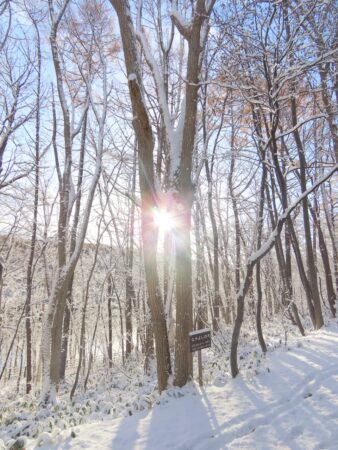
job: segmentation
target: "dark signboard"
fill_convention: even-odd
[[[211,331],[208,329],[200,329],[202,330],[197,330],[189,333],[190,347],[190,352],[192,352],[206,348],[211,347]]]

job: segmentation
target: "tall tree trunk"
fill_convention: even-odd
[[[284,264],[285,282],[286,284],[284,304],[287,308],[289,312],[291,320],[297,325],[301,334],[304,336],[305,332],[299,316],[298,309],[293,299],[292,269],[291,264],[291,254],[290,250],[291,244],[297,256],[298,248],[296,236],[291,218],[288,216],[285,229],[285,253]],[[288,200],[287,185],[281,169],[278,157],[279,153],[277,143],[276,134],[279,118],[279,113],[275,113],[271,118],[271,127],[268,132],[270,139],[270,148],[276,176],[280,192],[282,205],[284,212],[288,207]],[[279,110],[279,106],[276,100],[273,105],[277,112]],[[298,268],[302,258],[297,258]]]
[[[84,292],[85,297],[84,298],[82,313],[81,322],[80,336],[79,349],[79,356],[77,369],[75,378],[73,386],[71,390],[70,397],[72,399],[76,390],[78,384],[81,367],[84,361],[85,342],[86,326],[86,318],[87,310],[89,299],[89,290],[91,281],[96,267],[98,257],[99,247],[100,249],[99,243],[101,239],[102,235],[100,235],[100,223],[98,226],[98,232],[96,242],[96,246],[94,255],[94,259],[88,276]],[[101,217],[101,221],[103,220]]]
[[[222,239],[222,247],[221,253],[223,256],[223,269],[222,273],[223,285],[225,294],[226,302],[224,314],[225,323],[230,325],[231,321],[231,312],[232,308],[231,291],[231,271],[229,265],[228,247],[228,243],[227,234],[223,225],[222,215],[220,208],[220,202],[217,198],[217,210],[221,234],[220,235]],[[229,221],[228,216],[228,212],[227,210],[226,219],[226,230],[228,230],[228,223]],[[230,207],[227,203],[227,209]]]
[[[332,196],[330,196],[330,202],[328,201],[328,197],[325,189],[325,185],[321,185],[321,192],[323,200],[323,204],[327,226],[328,228],[332,246],[333,259],[334,273],[336,292],[338,292],[338,242],[337,235],[335,227],[335,220],[334,207],[332,199]],[[331,191],[331,185],[329,185],[330,189]]]
[[[107,297],[108,321],[108,361],[109,367],[111,370],[112,366],[113,355],[112,346],[112,310],[113,288],[113,284],[112,277],[110,274],[108,278]]]
[[[135,202],[132,200],[129,221],[129,234],[128,232],[129,244],[126,259],[126,311],[125,315],[126,329],[126,357],[130,356],[133,348],[133,333],[132,310],[133,304],[135,301],[135,293],[132,273],[133,275],[134,239],[135,208]],[[131,193],[133,197],[135,196],[136,182],[136,171],[137,149],[137,145],[135,141],[134,147],[133,170]]]
[[[243,289],[241,289],[241,283],[240,279],[241,273],[241,245],[239,216],[236,193],[234,192],[233,180],[235,168],[235,159],[236,155],[235,150],[235,137],[234,122],[232,122],[231,135],[231,153],[230,168],[228,180],[228,184],[235,220],[235,275],[236,297],[236,313],[233,330],[231,344],[230,364],[233,378],[237,375],[238,371],[237,362],[237,351],[241,327],[244,319],[244,302],[245,296],[250,286],[252,278],[253,266],[247,266],[247,276],[244,281],[243,285]]]
[[[305,335],[305,331],[300,319],[297,307],[293,300],[292,271],[291,267],[290,238],[291,236],[291,242],[296,258],[302,281],[308,295],[307,297],[310,315],[314,319],[314,309],[312,303],[312,298],[310,292],[310,287],[304,270],[301,256],[298,241],[291,218],[288,217],[285,225],[286,229],[285,235],[286,233],[285,243],[286,247],[285,256],[284,255],[281,239],[277,238],[276,250],[280,267],[282,268],[284,289],[283,296],[283,305],[286,309],[292,322],[297,325],[299,330],[302,335]],[[279,163],[277,158],[274,158],[275,170],[281,193],[283,207],[285,211],[288,206],[287,191],[285,182],[280,169]],[[275,194],[273,194],[273,210],[274,208],[276,219],[277,217],[277,211],[275,199]],[[273,193],[274,191],[275,181],[271,176],[272,184]],[[270,215],[272,225],[274,222],[273,215],[271,213]]]
[[[30,247],[30,252],[27,269],[26,290],[25,320],[26,336],[26,394],[30,393],[32,386],[32,338],[31,317],[32,311],[31,307],[32,287],[34,271],[34,259],[36,243],[37,229],[37,221],[39,198],[39,174],[40,152],[40,108],[41,86],[41,57],[40,36],[38,27],[36,21],[32,19],[37,38],[37,68],[38,76],[37,81],[36,104],[35,146],[35,159],[34,163],[35,167],[34,194],[33,219],[32,231]]]
[[[267,349],[263,335],[261,322],[262,304],[262,295],[261,276],[261,272],[260,261],[258,261],[256,265],[256,279],[257,295],[256,318],[256,326],[258,338],[263,353],[267,353]],[[260,195],[259,208],[258,219],[257,242],[257,249],[261,248],[264,215],[265,191],[265,186],[267,178],[267,169],[265,163],[265,152],[263,152],[261,156],[262,158],[262,174],[260,190]]]
[[[315,315],[315,329],[321,328],[324,324],[323,320],[317,277],[317,273],[315,265],[312,243],[310,223],[307,198],[305,198],[302,203],[303,218],[306,246],[307,264],[309,283],[310,283]],[[300,179],[301,191],[303,194],[306,190],[306,166],[307,168],[305,153],[302,141],[299,132],[297,112],[296,93],[295,81],[291,81],[290,90],[290,100],[291,120],[293,128],[293,135],[297,148],[300,167]],[[287,42],[291,42],[292,37],[291,32],[291,28],[289,20],[289,10],[288,0],[283,0],[284,24],[285,24],[286,36]],[[295,65],[294,51],[291,45],[288,55],[288,59],[291,67]]]
[[[234,136],[234,130],[232,127],[231,142],[231,154],[230,169],[229,173],[228,182],[229,189],[235,221],[235,279],[236,293],[238,293],[240,286],[241,264],[241,239],[239,215],[237,200],[236,194],[234,190],[233,180],[235,169],[235,162],[236,158]]]
[[[327,116],[326,116],[328,123],[331,135],[333,145],[334,155],[336,163],[338,163],[338,129],[337,125],[335,121],[336,113],[336,104],[330,100],[330,96],[331,97],[328,91],[328,75],[330,64],[331,63],[327,62],[320,65],[319,71],[321,82],[321,88],[322,98],[325,109]],[[336,84],[337,82],[337,75],[336,73]],[[336,85],[336,90],[337,88],[337,83]],[[337,94],[337,89],[336,91],[336,96]],[[337,64],[336,69],[337,71]],[[338,101],[338,99],[335,100]]]
[[[207,193],[208,205],[208,210],[212,227],[213,241],[213,278],[214,284],[213,301],[212,305],[213,309],[213,329],[216,333],[219,329],[220,308],[222,307],[222,301],[220,293],[219,257],[219,236],[213,203],[213,174],[215,155],[220,133],[223,127],[225,107],[227,102],[227,95],[224,99],[220,123],[213,147],[210,164],[209,163],[207,150],[209,142],[209,137],[207,134],[207,106],[208,84],[206,83],[202,90],[203,93],[202,106],[203,145],[204,149],[205,167],[208,189]],[[206,81],[208,78],[208,70],[207,63],[205,63],[205,72],[204,77]]]
[[[84,165],[84,160],[86,143],[87,127],[87,122],[88,112],[85,111],[81,136],[80,152],[77,185],[77,196],[75,206],[74,217],[71,232],[69,254],[72,255],[75,249],[79,221],[82,196],[82,189]],[[74,275],[71,275],[70,282],[67,288],[67,295],[63,324],[62,337],[60,379],[63,380],[65,379],[66,364],[67,360],[69,332],[70,327],[71,313],[73,294],[73,289]]]
[[[303,217],[306,246],[308,276],[311,288],[315,314],[315,329],[318,329],[322,327],[324,323],[322,314],[320,298],[317,279],[317,273],[315,265],[313,249],[312,244],[310,224],[308,205],[307,199],[304,199],[302,203]],[[297,148],[300,165],[300,175],[301,191],[303,194],[306,190],[306,164],[305,153],[298,129],[295,129],[293,133]],[[297,109],[294,97],[292,95],[291,100],[291,111],[293,128],[297,126]]]
[[[181,119],[182,127],[180,163],[174,176],[173,184],[178,193],[176,206],[181,223],[175,232],[176,246],[176,329],[175,352],[175,374],[174,385],[183,386],[192,377],[192,357],[189,346],[189,332],[193,330],[192,309],[192,268],[190,240],[191,222],[191,217],[194,189],[192,182],[192,158],[195,145],[195,139],[197,116],[197,107],[199,84],[199,77],[201,70],[202,58],[208,32],[208,21],[215,1],[211,1],[207,6],[205,0],[197,0],[195,6],[189,31],[183,29],[181,24],[172,16],[176,26],[187,41],[188,45],[185,106]]]
[[[323,264],[324,271],[325,275],[326,285],[327,298],[332,315],[334,318],[336,315],[336,304],[335,306],[336,299],[336,295],[333,284],[332,274],[328,252],[324,236],[321,225],[321,222],[318,213],[318,207],[313,207],[309,201],[308,206],[314,223],[317,230],[318,236],[318,242]]]
[[[150,371],[151,367],[150,363],[153,358],[154,354],[154,339],[152,323],[151,318],[148,313],[146,306],[144,301],[144,306],[145,312],[144,316],[145,320],[145,343],[144,354],[145,352],[144,370],[145,374],[149,375],[151,373]]]
[[[196,210],[194,216],[195,243],[196,247],[196,279],[195,283],[196,287],[196,317],[197,329],[201,329],[206,327],[207,319],[207,310],[205,306],[205,300],[203,297],[204,293],[203,286],[205,282],[203,262],[204,257],[203,254],[203,247],[201,237],[201,231],[200,216],[199,209],[200,207],[197,199],[196,206]]]
[[[263,146],[262,123],[260,112],[252,105],[252,115],[255,131],[258,137],[258,146],[259,156],[262,166],[262,170],[259,203],[258,219],[257,236],[257,250],[261,247],[264,217],[265,192],[267,179],[266,154],[266,150]],[[257,295],[256,318],[256,326],[258,338],[263,353],[266,353],[267,349],[263,335],[261,322],[262,306],[262,297],[261,274],[261,270],[260,261],[258,261],[256,265],[256,281]]]
[[[193,331],[192,308],[192,278],[191,255],[190,230],[191,228],[191,204],[183,204],[184,196],[179,204],[182,213],[180,219],[182,223],[180,227],[175,233],[176,245],[176,327],[175,354],[175,385],[182,386],[187,382],[192,374],[192,358],[189,346],[189,331]]]
[[[117,0],[110,0],[116,12],[118,17],[128,79],[128,83],[134,118],[133,125],[138,142],[139,176],[141,195],[141,226],[145,272],[149,303],[152,319],[156,350],[158,386],[160,392],[166,389],[169,375],[171,368],[169,347],[166,322],[158,278],[156,253],[157,245],[157,233],[152,214],[157,205],[157,199],[154,178],[154,166],[153,161],[154,143],[151,125],[144,100],[143,88],[139,65],[139,61],[134,28],[131,17],[129,1],[121,2]]]

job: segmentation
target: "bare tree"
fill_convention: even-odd
[[[100,81],[102,89],[102,99],[100,103],[96,103],[93,92],[93,77],[91,61],[92,54],[88,55],[86,70],[83,74],[85,81],[85,89],[88,95],[93,115],[98,127],[98,135],[94,156],[94,170],[90,181],[81,224],[79,228],[73,253],[67,259],[67,251],[69,220],[75,198],[73,191],[72,174],[72,156],[73,140],[80,131],[89,105],[84,103],[81,116],[76,128],[70,113],[65,90],[65,75],[62,69],[57,37],[60,24],[68,5],[68,0],[63,3],[57,12],[52,0],[49,3],[49,11],[51,19],[51,26],[50,41],[57,84],[58,96],[62,112],[63,128],[64,161],[62,173],[58,160],[57,150],[54,145],[59,182],[58,253],[58,262],[45,315],[42,346],[42,353],[44,368],[44,387],[43,391],[44,401],[53,401],[60,381],[60,375],[62,340],[62,327],[67,297],[67,290],[81,253],[86,234],[96,187],[100,176],[104,149],[104,135],[107,110],[107,105],[110,88],[107,77],[107,62],[102,47],[98,46],[98,54],[99,64],[102,69],[102,77]]]
[[[202,56],[208,33],[208,21],[214,2],[197,1],[192,4],[190,19],[184,20],[179,11],[177,2],[173,3],[171,18],[174,25],[187,42],[188,46],[186,81],[185,92],[177,127],[174,129],[165,92],[166,81],[161,74],[142,26],[142,1],[138,5],[136,31],[134,31],[129,4],[123,6],[118,2],[111,0],[119,19],[130,93],[134,116],[138,118],[133,123],[139,146],[140,185],[143,204],[142,221],[144,253],[146,267],[148,256],[153,267],[155,260],[150,258],[148,245],[152,244],[153,248],[157,241],[152,241],[146,236],[149,232],[154,235],[149,218],[144,217],[151,209],[157,207],[156,188],[154,180],[153,157],[153,135],[144,100],[144,88],[140,70],[136,39],[140,44],[147,63],[151,71],[158,97],[158,105],[165,133],[166,145],[169,150],[170,166],[170,184],[174,192],[174,213],[181,223],[175,228],[176,253],[176,330],[175,353],[175,384],[181,386],[185,384],[191,374],[191,358],[188,345],[188,333],[192,328],[192,289],[190,235],[191,221],[191,210],[193,198],[192,173],[192,159],[195,137],[197,110],[198,84],[202,61]],[[164,322],[163,306],[158,312],[160,316],[155,317],[155,305],[163,302],[155,296],[158,276],[151,267],[146,270],[147,283],[155,335],[160,391],[167,386],[168,363],[169,353]],[[156,323],[162,321],[161,330],[156,330]],[[168,50],[172,46],[170,38]],[[149,289],[155,290],[153,295]],[[157,353],[164,351],[164,355]]]
[[[306,191],[279,216],[274,229],[262,246],[248,258],[246,266],[245,276],[240,289],[237,295],[237,302],[239,306],[238,313],[232,335],[230,360],[232,377],[236,377],[239,371],[237,357],[238,344],[241,326],[243,321],[244,301],[250,285],[254,267],[275,245],[278,237],[282,233],[283,226],[294,209],[316,189],[334,174],[338,171],[338,165],[335,165],[325,176],[321,178],[310,188]]]
[[[29,39],[25,36],[23,45],[19,43],[13,38],[7,36],[0,54],[0,61],[2,68],[0,76],[0,190],[30,173],[25,167],[20,171],[20,166],[16,165],[16,146],[15,144],[8,147],[9,142],[13,143],[13,138],[16,132],[34,117],[36,110],[36,105],[32,99],[32,88],[34,80],[34,58],[29,43]],[[5,152],[9,154],[6,161],[4,160]]]

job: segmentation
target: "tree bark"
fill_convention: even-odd
[[[147,289],[155,339],[157,368],[158,386],[160,392],[166,389],[169,375],[171,368],[169,347],[165,317],[158,278],[156,253],[157,243],[157,234],[152,215],[153,208],[157,207],[157,199],[154,180],[154,165],[153,160],[154,144],[151,126],[145,103],[140,71],[135,32],[131,17],[129,1],[121,2],[117,0],[110,0],[117,14],[118,18],[128,79],[128,83],[134,118],[133,125],[138,142],[139,176],[141,195],[141,223],[144,260]]]

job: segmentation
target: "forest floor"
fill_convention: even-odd
[[[152,407],[113,419],[97,417],[101,421],[77,425],[54,434],[45,432],[39,435],[39,439],[26,439],[26,449],[37,448],[38,443],[41,450],[72,449],[107,449],[118,450],[141,449],[157,450],[168,449],[192,450],[237,449],[290,449],[295,450],[338,449],[338,321],[331,321],[329,325],[320,331],[310,333],[304,338],[292,336],[284,343],[268,352],[266,357],[257,356],[259,363],[247,365],[235,380],[217,375],[202,388],[193,382],[181,389],[172,387],[154,400]]]

